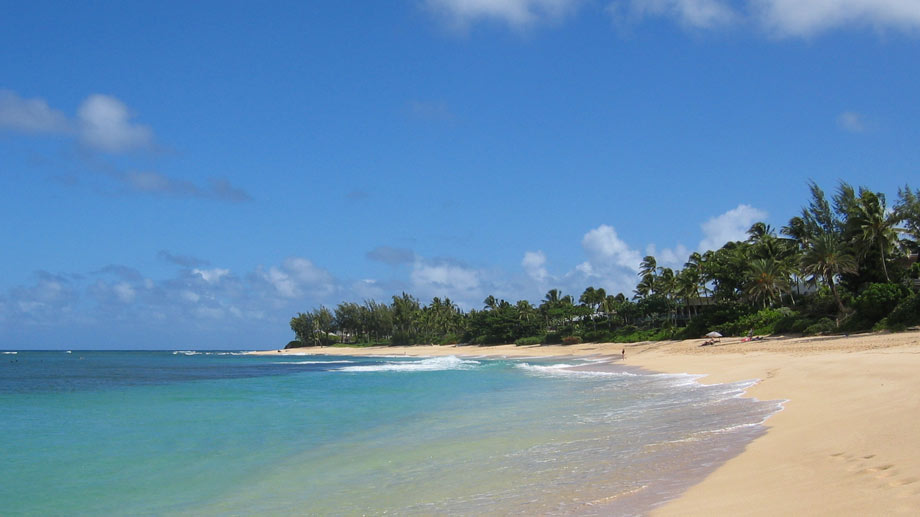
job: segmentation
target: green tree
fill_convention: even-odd
[[[861,189],[860,194],[849,207],[848,228],[860,257],[866,257],[871,251],[878,251],[880,255],[880,262],[886,283],[890,281],[887,264],[887,259],[892,253],[898,243],[897,224],[902,216],[896,211],[888,212],[884,195]]]
[[[915,254],[920,248],[920,190],[913,192],[907,184],[903,189],[899,189],[899,200],[895,207],[899,220],[903,222],[904,227],[901,231],[907,238],[912,249]]]
[[[849,252],[839,236],[832,233],[825,233],[814,238],[802,258],[802,268],[806,275],[810,275],[813,280],[820,278],[830,288],[840,313],[845,311],[834,280],[842,274],[855,272],[857,268],[857,262],[854,256]]]
[[[762,303],[764,308],[780,300],[783,293],[789,291],[789,279],[780,262],[774,259],[757,258],[751,261],[748,276],[748,284],[745,290],[752,301]]]

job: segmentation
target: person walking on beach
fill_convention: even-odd
[[[623,348],[621,352],[622,359],[625,360],[625,348]]]

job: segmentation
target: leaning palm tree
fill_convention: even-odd
[[[802,264],[803,272],[814,279],[821,278],[831,290],[840,312],[845,311],[837,290],[834,278],[842,274],[855,272],[857,268],[856,258],[850,253],[838,235],[831,233],[822,233],[814,239],[802,258]]]

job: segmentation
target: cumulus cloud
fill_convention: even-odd
[[[727,25],[737,21],[739,15],[730,7],[720,0],[631,0],[627,2],[615,2],[610,5],[609,10],[615,17],[630,20],[639,20],[650,17],[666,17],[676,19],[681,25],[697,28],[710,28]]]
[[[379,246],[366,253],[366,258],[379,262],[394,266],[414,262],[416,258],[415,253],[410,249],[385,246]]]
[[[215,284],[230,273],[229,269],[218,268],[208,269],[199,269],[197,268],[192,270],[192,274],[197,275],[207,283],[210,284]]]
[[[50,108],[46,101],[40,98],[24,99],[11,90],[0,90],[0,128],[5,128],[11,131],[29,133],[64,133],[70,130],[69,122],[64,114],[57,110]]]
[[[583,2],[580,0],[426,0],[425,5],[433,12],[444,19],[451,26],[457,28],[464,28],[473,22],[484,20],[501,22],[515,28],[525,28],[535,24],[556,21],[573,12]]]
[[[475,269],[447,260],[416,260],[410,275],[410,281],[414,292],[423,297],[438,296],[465,299],[478,298],[482,293],[482,273]]]
[[[546,256],[542,250],[525,252],[521,264],[526,274],[531,278],[541,284],[545,282],[549,278],[549,274],[545,266],[546,262]]]
[[[682,268],[690,254],[690,250],[680,243],[673,248],[664,248],[658,252],[656,245],[650,244],[646,249],[646,254],[656,257],[657,263],[661,266],[675,268]]]
[[[121,152],[139,149],[151,149],[154,144],[153,132],[149,127],[132,122],[133,115],[126,105],[118,99],[107,95],[95,94],[88,97],[80,106],[77,112],[77,120],[80,138],[83,143],[91,148],[108,152]]]
[[[638,271],[641,260],[639,252],[633,249],[624,241],[620,239],[612,226],[602,225],[597,228],[593,229],[586,233],[582,240],[582,246],[593,265],[621,267]]]
[[[577,265],[572,272],[566,275],[565,280],[575,289],[582,289],[588,285],[600,287],[612,292],[624,291],[629,292],[635,284],[635,276],[641,261],[641,257],[639,251],[630,247],[626,242],[621,239],[613,227],[608,225],[602,225],[587,232],[582,239],[582,247],[588,259]]]
[[[880,30],[889,28],[916,32],[920,27],[920,2],[913,0],[750,0],[753,15],[757,17],[760,23],[779,36],[794,36],[805,37],[838,27],[855,26],[869,26]]]
[[[25,99],[12,91],[0,89],[0,127],[19,132],[30,133],[63,134],[74,136],[88,149],[112,153],[119,153],[141,149],[149,150],[155,148],[155,138],[151,128],[133,121],[134,115],[128,107],[116,97],[100,94],[91,94],[78,107],[76,115],[72,120],[60,111],[50,107],[45,100],[39,98]]]
[[[309,295],[317,297],[327,296],[336,290],[336,284],[334,278],[327,270],[317,266],[307,259],[298,257],[293,257],[285,260],[280,267],[271,267],[267,270],[260,269],[256,271],[256,276],[271,286],[278,295],[284,298],[299,298]]]
[[[64,275],[50,273],[46,271],[37,271],[35,274],[36,280],[34,284],[29,286],[18,286],[10,290],[8,307],[13,314],[13,318],[21,322],[34,323],[45,323],[70,313],[79,299],[78,291],[73,284],[72,279]]]
[[[710,219],[701,225],[704,236],[698,247],[699,252],[718,249],[728,242],[735,241],[742,241],[747,238],[746,231],[756,222],[761,221],[767,217],[767,212],[745,204],[741,204],[735,208]]]
[[[723,0],[618,0],[610,3],[608,9],[616,19],[639,20],[652,17],[670,18],[685,26],[703,29],[750,24],[776,37],[808,37],[834,29],[854,27],[870,27],[877,30],[894,29],[915,33],[920,27],[920,3],[913,0],[747,0],[742,2]]]
[[[845,131],[853,133],[862,133],[866,131],[866,124],[862,115],[852,111],[847,111],[840,114],[837,118],[837,124],[839,128]]]

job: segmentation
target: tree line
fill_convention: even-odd
[[[608,294],[603,288],[587,287],[577,298],[551,288],[537,305],[523,299],[513,303],[490,295],[483,302],[483,308],[463,312],[452,299],[435,297],[427,306],[408,293],[393,296],[390,304],[367,299],[363,303],[343,302],[331,310],[323,306],[292,317],[290,324],[296,338],[288,347],[327,345],[336,343],[397,345],[465,343],[482,344],[511,343],[524,344],[695,338],[714,329],[731,336],[747,332],[767,334],[792,332],[810,334],[889,328],[894,329],[920,324],[920,264],[916,263],[920,242],[920,190],[899,189],[897,201],[889,208],[884,194],[842,183],[830,197],[814,181],[809,183],[810,201],[779,230],[759,221],[747,231],[747,240],[728,243],[718,250],[691,253],[682,269],[659,266],[654,256],[646,256],[641,262],[636,286],[631,296]]]

